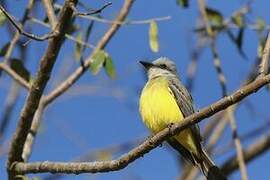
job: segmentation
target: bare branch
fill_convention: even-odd
[[[244,159],[246,163],[250,162],[250,161],[267,151],[270,147],[270,137],[269,135],[267,136],[262,138],[255,143],[251,145],[246,149],[248,150],[244,150]],[[230,158],[223,164],[222,168],[221,168],[224,173],[228,175],[229,174],[233,173],[239,166],[238,161],[236,155],[234,155],[234,156]]]
[[[79,44],[89,48],[94,49],[95,47],[94,45],[83,41],[79,40],[75,37],[71,35],[67,34],[65,34],[65,36],[66,38]],[[48,23],[44,23],[44,22],[35,18],[30,18],[31,21],[38,24],[42,25],[42,26],[50,28],[50,25]]]
[[[148,19],[140,20],[133,20],[119,21],[106,19],[94,16],[82,16],[82,18],[83,18],[96,21],[98,22],[110,24],[114,24],[115,23],[121,25],[132,25],[147,24],[151,23],[153,21],[161,21],[170,20],[171,18],[171,16],[157,17],[152,18]]]
[[[20,26],[7,11],[0,5],[0,9],[5,15],[12,25],[16,28],[19,33],[29,38],[34,40],[41,41],[47,40],[55,36],[56,32],[52,32],[48,34],[46,34],[42,36],[37,36],[31,33],[26,32],[21,28],[21,24]]]
[[[264,75],[266,75],[268,72],[269,64],[268,60],[269,62],[270,46],[270,30],[268,34],[268,35],[264,49],[260,65],[259,66],[259,76]]]
[[[4,63],[0,63],[0,69],[1,69],[7,73],[9,75],[17,82],[25,88],[28,89],[30,89],[30,84],[24,79],[13,70],[6,64]]]
[[[224,98],[227,94],[226,79],[221,66],[221,62],[218,54],[216,46],[215,38],[216,37],[212,36],[211,43],[211,49],[213,56],[214,66],[216,70],[218,78],[222,91],[222,95]]]
[[[132,150],[130,152],[116,160],[100,162],[86,162],[82,163],[74,162],[67,163],[55,162],[41,162],[25,163],[21,162],[12,164],[12,170],[18,173],[41,173],[45,172],[56,173],[73,173],[77,174],[82,173],[92,173],[114,171],[125,168],[129,164],[137,159],[141,157],[148,152],[156,147],[166,139],[178,133],[182,130],[193,124],[200,122],[203,119],[207,118],[216,113],[242,100],[246,97],[255,92],[270,82],[270,75],[266,75],[256,79],[255,81],[241,88],[231,95],[222,99],[199,111],[187,117],[181,122],[173,125],[168,128],[166,128],[152,137],[148,139],[140,145]]]
[[[78,0],[66,0],[63,8],[60,13],[59,22],[56,27],[55,32],[57,32],[55,36],[51,39],[49,41],[48,47],[44,55],[41,60],[39,69],[37,75],[30,88],[29,93],[24,106],[21,113],[15,134],[11,142],[8,159],[7,166],[9,173],[9,179],[13,180],[16,174],[12,171],[12,167],[15,162],[22,162],[23,160],[22,156],[23,148],[26,138],[31,126],[36,109],[37,110],[42,94],[47,83],[50,77],[51,72],[64,39],[64,36],[72,18],[73,12],[72,7],[71,9],[71,4],[76,4]]]
[[[229,107],[227,111],[229,118],[232,131],[234,141],[236,149],[237,154],[237,158],[240,169],[241,177],[242,175],[242,180],[248,180],[248,176],[246,167],[244,159],[244,155],[242,146],[240,140],[240,139],[237,132],[237,127],[235,118],[234,113],[232,107]]]
[[[75,16],[88,16],[101,13],[104,9],[113,4],[111,3],[113,2],[109,2],[107,3],[101,7],[102,8],[95,10],[90,11],[92,12],[82,13],[77,11],[76,8],[74,8]]]
[[[57,18],[54,12],[53,6],[51,0],[42,0],[44,7],[45,7],[48,18],[51,25],[51,28],[52,30],[56,27],[57,23]]]

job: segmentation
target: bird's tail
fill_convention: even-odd
[[[207,179],[208,180],[227,180],[226,176],[221,172],[221,171],[214,163],[210,158],[204,149],[203,151],[202,149],[201,158],[201,162],[198,164],[201,170]]]

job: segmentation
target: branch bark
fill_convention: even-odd
[[[9,179],[16,179],[13,170],[12,172],[12,167],[15,162],[23,162],[22,153],[24,144],[32,123],[34,114],[37,109],[42,95],[45,87],[50,77],[51,72],[64,39],[64,36],[70,24],[72,18],[73,10],[70,6],[76,4],[78,0],[66,0],[65,4],[60,13],[59,22],[56,27],[54,31],[55,36],[49,40],[48,47],[44,55],[41,60],[39,69],[37,73],[36,77],[32,84],[30,88],[29,93],[24,106],[21,112],[19,120],[16,131],[12,140],[9,152],[7,166],[8,171],[9,175]]]
[[[197,112],[186,118],[180,123],[175,124],[163,130],[152,137],[148,139],[140,145],[132,150],[130,152],[116,160],[100,162],[81,162],[83,163],[73,162],[66,163],[60,162],[40,162],[26,163],[20,162],[16,163],[12,166],[12,170],[18,173],[42,173],[46,172],[55,173],[72,173],[76,174],[83,173],[92,173],[114,171],[122,169],[132,162],[141,157],[156,147],[160,144],[166,139],[178,133],[182,130],[193,124],[200,122],[203,119],[207,118],[220,111],[225,109],[230,106],[240,101],[251,94],[254,93],[264,86],[270,82],[270,75],[266,75],[256,79],[255,81],[243,87],[235,92],[231,95],[223,98],[198,112]]]

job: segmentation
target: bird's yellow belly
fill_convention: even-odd
[[[176,123],[184,119],[183,115],[179,108],[175,99],[168,86],[168,83],[166,79],[158,78],[160,79],[154,79],[147,83],[142,92],[140,100],[140,111],[143,121],[150,130],[154,133],[156,133],[165,128],[172,123]],[[196,153],[196,147],[192,138],[191,129],[187,129],[182,131],[177,135],[175,137],[184,147]]]

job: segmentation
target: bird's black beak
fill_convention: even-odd
[[[147,70],[154,66],[154,64],[150,63],[151,62],[139,61],[145,68]]]

